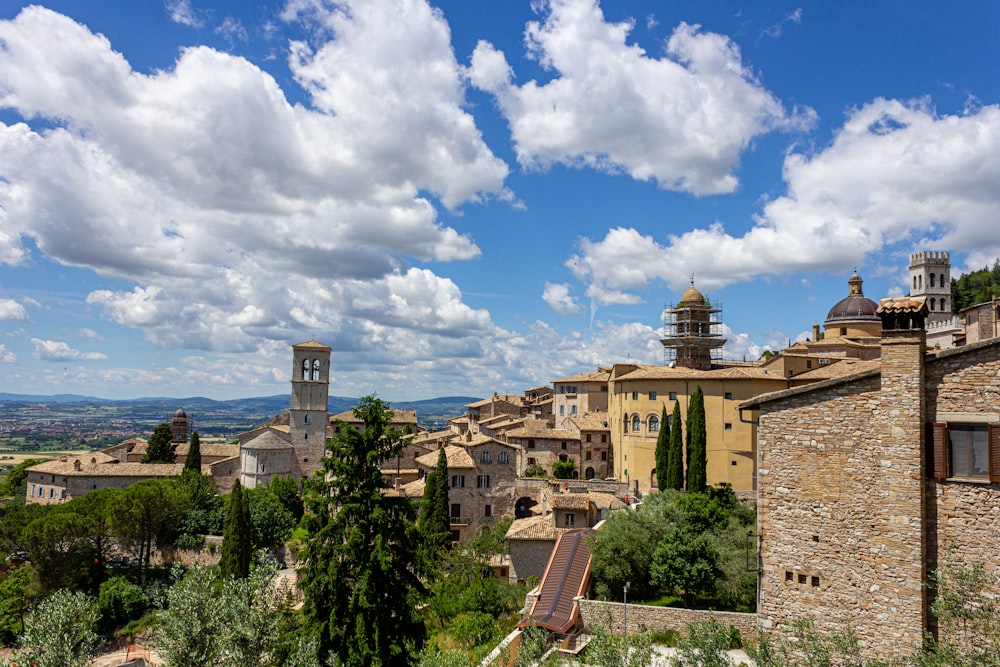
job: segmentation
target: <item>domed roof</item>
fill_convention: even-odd
[[[856,271],[849,279],[849,295],[835,304],[828,314],[826,320],[827,324],[837,322],[881,321],[877,311],[878,305],[872,300],[864,297],[862,289],[862,279]]]
[[[175,418],[186,418],[186,414],[184,410],[180,408],[178,408],[174,415]]]
[[[681,298],[680,302],[686,305],[701,304],[705,304],[705,299],[702,293],[695,289],[693,283],[693,278],[689,289],[685,291]]]

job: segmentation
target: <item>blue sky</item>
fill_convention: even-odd
[[[42,394],[72,392],[113,398],[202,395],[220,399],[287,392],[291,344],[315,338],[334,348],[332,394],[354,396],[374,391],[391,400],[515,391],[616,361],[663,362],[659,337],[663,305],[676,301],[690,281],[723,307],[729,359],[751,358],[805,335],[847,291],[846,279],[856,267],[870,298],[905,293],[908,253],[922,249],[952,250],[953,275],[990,265],[1000,253],[1000,6],[993,2],[933,3],[876,2],[800,3],[523,1],[289,0],[285,3],[61,1],[31,6],[0,0],[0,391]]]

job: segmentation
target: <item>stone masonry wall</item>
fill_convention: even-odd
[[[688,623],[714,618],[725,627],[735,627],[742,634],[744,645],[750,645],[756,642],[757,622],[757,615],[750,613],[722,612],[628,604],[627,609],[628,632],[675,630],[679,632],[684,630]],[[604,628],[612,634],[621,634],[624,628],[625,614],[625,604],[614,602],[579,599],[581,617],[586,628],[591,629],[598,627]]]

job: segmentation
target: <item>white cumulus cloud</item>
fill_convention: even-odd
[[[733,172],[741,154],[757,136],[776,129],[809,126],[815,117],[811,110],[789,113],[743,63],[739,47],[723,35],[703,32],[698,25],[679,24],[666,44],[666,54],[656,58],[628,40],[633,23],[607,23],[597,0],[549,0],[536,3],[544,20],[528,23],[525,37],[527,52],[555,75],[549,82],[530,81],[518,86],[504,55],[488,42],[479,42],[473,54],[469,74],[472,84],[493,94],[510,127],[520,164],[528,168],[544,168],[556,163],[630,174],[634,179],[655,181],[662,188],[702,194],[732,192],[739,182]]]
[[[0,321],[28,321],[29,317],[27,312],[23,306],[18,302],[12,299],[0,298]]]
[[[6,347],[4,344],[0,344],[0,363],[4,363],[11,364],[15,363],[17,359],[16,355],[12,352],[6,349]]]
[[[582,311],[582,307],[573,296],[570,295],[570,288],[568,284],[562,283],[554,283],[546,282],[543,291],[542,297],[551,309],[562,315],[577,315]]]
[[[45,361],[68,361],[91,360],[100,360],[107,359],[107,355],[97,352],[84,352],[70,347],[66,342],[33,338],[31,340],[35,347],[33,355],[37,359]]]

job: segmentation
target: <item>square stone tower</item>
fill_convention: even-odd
[[[290,441],[295,452],[294,477],[307,478],[320,468],[324,451],[328,418],[328,403],[331,355],[332,349],[323,343],[308,341],[293,346],[292,385],[289,426]]]
[[[952,320],[952,305],[950,279],[950,253],[945,251],[921,251],[910,255],[910,295],[916,297],[926,297],[928,312],[928,327]]]

